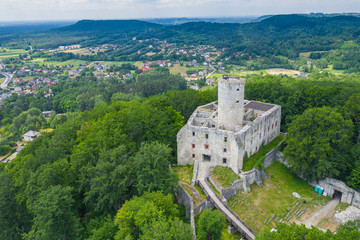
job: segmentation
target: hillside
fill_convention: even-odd
[[[163,26],[159,24],[151,23],[143,21],[135,20],[82,20],[74,24],[60,28],[54,29],[53,32],[59,32],[57,33],[65,32],[69,33],[70,32],[74,32],[78,33],[79,32],[88,33],[92,32],[99,33],[111,33],[134,32],[132,31],[141,32],[145,32],[150,31],[154,29],[162,28]]]

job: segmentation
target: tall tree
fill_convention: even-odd
[[[34,208],[35,217],[34,218],[33,231],[33,235],[36,240],[59,239],[67,240],[78,239],[79,227],[79,220],[76,215],[76,211],[73,207],[74,201],[72,197],[72,187],[63,187],[59,185],[51,187],[47,190],[40,193],[40,197],[36,202]]]
[[[353,126],[351,120],[345,120],[341,114],[332,109],[327,107],[315,108],[306,110],[303,114],[297,117],[290,125],[286,141],[286,146],[284,150],[284,154],[292,168],[296,173],[301,175],[306,179],[310,181],[327,177],[336,177],[349,168],[349,162],[347,162],[348,148],[352,134]]]
[[[214,240],[220,239],[222,230],[225,227],[226,221],[225,217],[218,211],[216,210],[204,210],[201,214],[199,218],[199,220],[196,230],[197,228],[197,238],[201,240],[207,240],[205,239]]]
[[[174,191],[176,182],[176,178],[173,172],[169,168],[171,152],[171,149],[165,145],[157,142],[150,143],[143,143],[140,148],[137,154],[133,158],[133,162],[136,173],[136,188],[139,194],[142,194],[147,191],[155,191],[160,190],[166,193],[170,193]]]

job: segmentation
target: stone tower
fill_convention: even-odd
[[[225,130],[234,131],[239,130],[242,126],[243,117],[244,111],[244,91],[245,79],[238,78],[234,77],[223,76],[218,82],[218,116],[219,126],[223,125]]]

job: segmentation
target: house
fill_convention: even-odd
[[[153,68],[145,66],[139,69],[143,71],[151,70]]]
[[[51,114],[52,111],[43,111],[42,113],[45,118],[50,118]]]
[[[214,78],[210,78],[206,80],[206,84],[210,86],[211,85],[214,83],[215,83],[215,79]]]
[[[30,130],[31,131],[27,131],[29,132],[25,133],[23,137],[24,137],[24,141],[32,141],[36,138],[41,135],[40,132],[38,132]]]

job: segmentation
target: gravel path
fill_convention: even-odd
[[[333,216],[332,215],[335,209],[339,202],[339,199],[334,199],[330,201],[323,207],[323,208],[313,213],[312,216],[303,222],[302,222],[307,228],[311,228],[312,225],[315,226],[323,219],[329,216]]]

